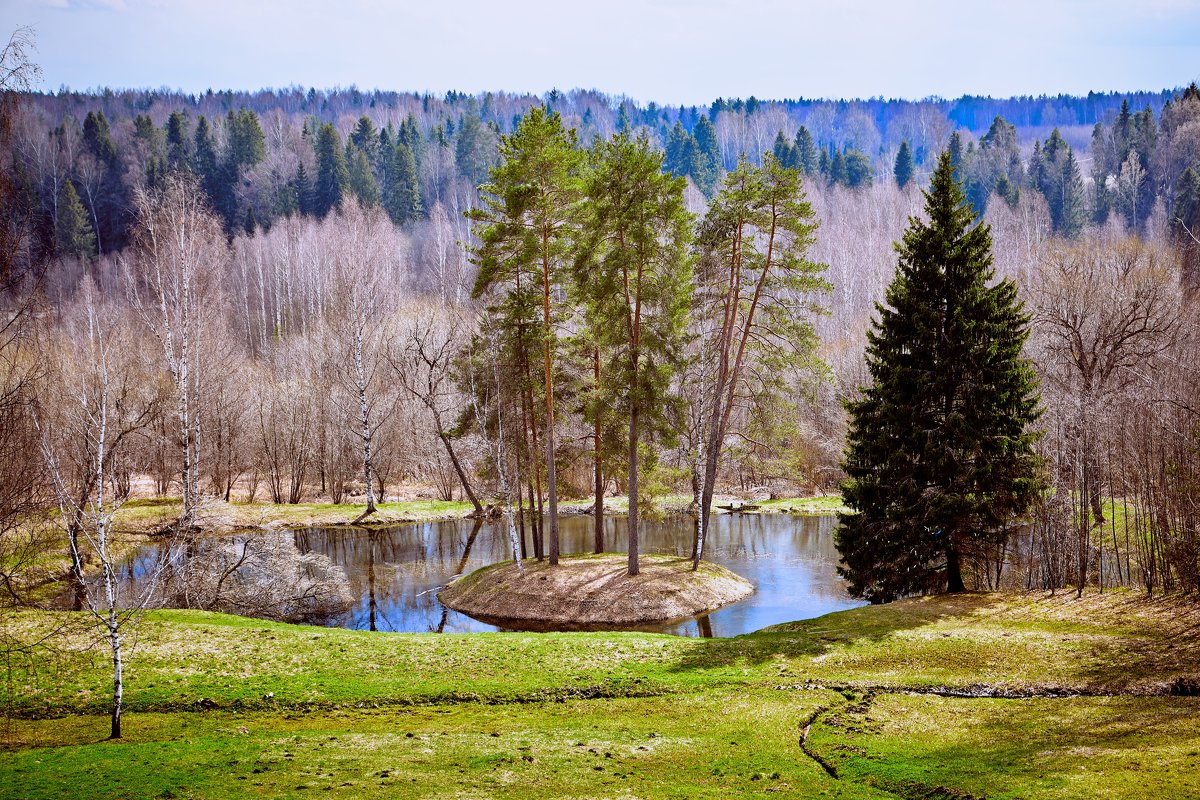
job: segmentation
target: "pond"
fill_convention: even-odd
[[[319,571],[326,583],[341,586],[337,606],[349,601],[349,611],[319,617],[320,624],[353,629],[406,632],[470,632],[499,630],[439,604],[436,592],[454,577],[510,557],[504,523],[459,520],[405,525],[382,529],[312,528],[271,534],[255,533],[210,540],[173,553],[169,562],[176,578],[164,582],[177,588],[165,592],[167,605],[206,608],[202,582],[189,577],[188,569],[205,561],[209,583],[252,548],[259,556],[239,569],[259,569],[256,592],[284,591],[279,597],[287,597],[289,580],[279,576],[295,574],[297,583]],[[778,514],[714,515],[706,558],[749,579],[756,587],[750,598],[699,617],[646,626],[639,629],[691,636],[735,636],[778,623],[811,618],[863,604],[849,596],[836,570],[838,556],[833,541],[834,517],[807,517]],[[690,517],[670,517],[661,521],[643,521],[642,552],[685,556],[690,552],[693,523]],[[592,517],[564,516],[559,519],[563,553],[590,552],[593,533]],[[128,578],[133,584],[153,568],[165,544],[145,549],[129,566]],[[623,551],[627,529],[623,516],[605,519],[607,550]],[[261,596],[261,615],[252,607],[239,609],[238,613],[267,616],[280,613],[274,598]],[[309,596],[302,602],[312,603],[315,590],[292,592]],[[212,568],[214,552],[221,555],[220,567]],[[345,581],[331,568],[331,562],[345,572]]]
[[[458,632],[498,630],[439,604],[436,591],[454,576],[508,558],[508,538],[501,523],[477,525],[465,520],[419,524],[372,531],[341,529],[311,529],[295,532],[296,546],[303,552],[320,552],[345,569],[355,601],[350,611],[328,622],[341,627],[414,632]],[[836,571],[838,557],[833,541],[834,517],[801,517],[778,514],[752,515],[715,515],[706,558],[747,578],[757,587],[752,597],[701,617],[642,628],[681,635],[733,636],[778,623],[811,617],[862,605],[848,595]],[[644,523],[642,553],[688,555],[692,539],[692,520],[678,517]],[[565,516],[559,519],[563,553],[590,552],[593,526],[591,517]],[[606,519],[606,549],[623,551],[627,525],[624,517]]]

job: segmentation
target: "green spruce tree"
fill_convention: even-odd
[[[899,188],[904,189],[912,180],[915,168],[912,152],[906,139],[902,141],[894,163],[893,175]]]
[[[815,143],[810,131],[804,126],[800,126],[795,137],[795,149],[797,154],[798,166],[804,176],[811,176],[817,173],[819,160]]]
[[[711,197],[717,186],[721,173],[721,160],[720,149],[714,126],[706,116],[701,116],[693,132],[696,154],[692,176],[696,184],[705,195]]]
[[[1003,541],[1008,522],[1026,511],[1039,493],[1039,466],[1033,448],[1039,399],[1035,373],[1022,354],[1030,319],[1018,300],[1016,285],[1006,280],[993,284],[990,231],[976,220],[955,177],[949,151],[940,156],[926,199],[927,222],[912,217],[898,249],[898,269],[868,336],[867,364],[871,380],[857,400],[847,403],[850,425],[843,468],[849,478],[843,486],[845,502],[852,512],[841,515],[835,537],[851,592],[872,602],[886,602],[909,594],[964,590],[963,559]]]
[[[95,252],[95,237],[87,211],[80,199],[72,182],[68,179],[63,185],[59,196],[55,231],[56,247],[59,256],[71,256],[82,259],[92,256]]]
[[[319,129],[315,145],[317,174],[312,196],[312,212],[317,216],[323,218],[332,210],[340,207],[349,182],[349,175],[340,138],[332,124],[324,124]]]

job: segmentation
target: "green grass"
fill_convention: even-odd
[[[762,794],[805,797],[1123,797],[1149,786],[1161,797],[1192,796],[1200,746],[1200,700],[1164,695],[1173,681],[1200,675],[1199,614],[1190,600],[1149,601],[1132,592],[1100,595],[967,594],[855,609],[732,639],[689,639],[641,633],[425,635],[376,633],[286,625],[202,612],[166,611],[146,615],[128,656],[126,740],[104,743],[110,675],[102,651],[86,649],[83,632],[51,652],[12,661],[4,705],[10,718],[0,759],[0,796],[186,797],[295,796],[328,788],[346,796],[449,797],[723,797]],[[946,689],[1024,693],[1112,693],[1113,697],[951,699],[908,692]],[[8,633],[22,639],[68,615],[30,613],[7,619]],[[838,768],[836,781],[798,747],[804,724],[823,708],[809,732],[809,748]]]
[[[903,796],[931,787],[953,787],[960,792],[993,800],[1025,798],[1180,798],[1200,796],[1200,702],[1195,698],[1037,698],[1024,700],[968,699],[886,694],[839,707],[815,724],[808,744],[836,766],[843,780],[874,786]]]
[[[848,510],[844,505],[840,495],[822,495],[813,497],[797,498],[787,498],[759,501],[755,503],[764,511],[768,511],[806,515],[816,515],[821,516],[834,514]]]

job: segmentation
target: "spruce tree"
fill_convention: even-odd
[[[95,237],[87,211],[80,199],[72,181],[67,180],[60,191],[55,232],[57,253],[61,256],[72,256],[82,259],[92,256],[95,251]]]
[[[962,559],[1004,540],[1006,523],[1027,510],[1039,491],[1039,465],[1032,448],[1039,400],[1035,374],[1022,353],[1030,319],[1018,300],[1016,285],[1007,280],[992,284],[990,230],[974,223],[975,216],[954,176],[951,153],[942,153],[925,199],[928,222],[912,218],[898,249],[898,269],[868,336],[867,363],[871,379],[858,400],[846,403],[851,420],[843,468],[849,478],[843,487],[845,504],[854,511],[841,515],[835,537],[851,592],[872,602],[884,602],[915,593],[964,590]]]
[[[907,140],[902,140],[900,147],[895,160],[893,173],[896,182],[899,188],[904,189],[912,179],[915,167],[912,152]]]
[[[800,126],[795,137],[795,147],[799,167],[805,176],[811,176],[817,173],[818,167],[818,157],[816,145],[810,132],[805,126]]]
[[[343,197],[349,182],[349,175],[339,135],[333,125],[329,123],[322,125],[318,133],[315,147],[317,172],[312,198],[312,210],[315,215],[322,218],[335,208],[340,208]]]
[[[695,127],[693,134],[695,142],[695,169],[692,176],[697,185],[706,196],[711,196],[717,186],[721,170],[721,160],[720,149],[714,126],[706,116],[701,116]]]

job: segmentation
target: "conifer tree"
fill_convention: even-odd
[[[540,289],[540,335],[543,363],[543,389],[545,400],[544,429],[549,521],[548,554],[551,566],[558,565],[559,549],[556,474],[556,451],[554,366],[556,349],[554,287],[562,281],[571,257],[573,227],[581,190],[580,173],[584,160],[574,130],[565,129],[559,115],[535,106],[520,120],[513,134],[500,138],[500,164],[491,171],[490,181],[482,186],[483,206],[472,213],[472,218],[481,223],[479,231],[480,244],[471,255],[479,269],[473,293],[477,298],[494,285],[503,284],[519,295],[516,285],[522,275],[533,271]]]
[[[415,160],[411,149],[403,140],[398,138],[392,149],[385,173],[385,188],[383,200],[385,209],[395,224],[404,224],[419,219],[424,215]]]
[[[312,210],[315,215],[322,218],[335,208],[340,208],[343,197],[349,182],[349,175],[339,135],[333,125],[326,123],[319,129],[315,146],[317,174],[313,191]]]
[[[914,593],[964,590],[962,560],[978,550],[1004,541],[1006,523],[1027,510],[1039,491],[1039,466],[1033,450],[1035,434],[1028,430],[1039,414],[1036,376],[1022,353],[1030,319],[1018,300],[1016,285],[1006,280],[993,284],[989,228],[974,224],[975,216],[955,178],[950,152],[942,153],[926,196],[926,221],[913,218],[897,248],[899,266],[868,337],[867,364],[871,380],[857,400],[846,403],[851,422],[843,468],[849,478],[843,487],[845,504],[854,511],[841,515],[835,537],[851,592],[872,602],[885,602]]]
[[[82,259],[90,257],[95,251],[95,237],[87,211],[80,199],[72,181],[66,180],[60,192],[55,233],[57,253],[61,256],[72,256]]]
[[[848,183],[847,169],[845,156],[842,151],[834,150],[834,154],[830,161],[830,168],[829,181],[830,185],[835,185],[840,184],[844,185]]]
[[[293,181],[293,190],[295,198],[295,209],[302,217],[312,215],[312,184],[302,160],[298,166],[296,175]]]
[[[692,176],[697,185],[707,196],[711,196],[717,186],[721,171],[721,156],[715,128],[706,116],[702,115],[693,132],[696,153],[695,168]]]
[[[805,126],[800,126],[795,137],[795,148],[799,167],[805,176],[811,176],[817,173],[818,167],[818,157],[816,145],[810,132]]]
[[[915,168],[911,149],[906,139],[901,142],[900,147],[895,160],[893,172],[895,180],[899,188],[904,189],[912,179]]]
[[[662,157],[643,135],[635,139],[623,133],[595,145],[587,178],[581,240],[574,271],[576,294],[582,301],[586,321],[598,349],[613,356],[606,368],[607,387],[616,388],[618,396],[607,404],[625,411],[628,421],[628,575],[638,575],[640,438],[643,433],[670,432],[667,415],[670,380],[680,352],[691,285],[687,254],[690,218],[683,201],[684,180],[662,172]]]
[[[367,155],[363,151],[356,148],[351,148],[352,155],[349,161],[348,174],[348,187],[364,208],[372,208],[378,205],[380,201],[380,191]]]

